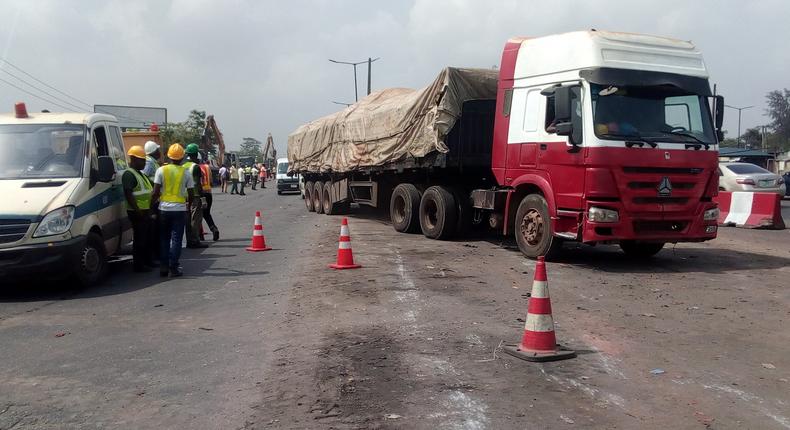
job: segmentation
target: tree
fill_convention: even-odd
[[[239,156],[254,156],[256,160],[262,159],[262,143],[256,139],[247,137],[249,138],[244,138],[242,143],[240,147]]]
[[[205,127],[206,112],[193,109],[190,112],[186,121],[182,122],[169,122],[160,132],[165,152],[172,143],[179,143],[185,146],[191,143],[200,143]]]
[[[781,90],[776,90],[769,92],[766,97],[768,107],[765,112],[772,120],[770,126],[775,134],[779,136],[780,145],[787,149],[790,141],[790,90],[786,89]]]
[[[762,148],[762,135],[761,131],[757,128],[749,128],[743,133],[741,137],[741,141],[745,148],[755,149]]]

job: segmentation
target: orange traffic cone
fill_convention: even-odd
[[[258,252],[271,250],[272,248],[266,246],[261,219],[260,211],[256,211],[253,234],[252,239],[252,243],[251,247],[246,248],[247,251],[254,252]]]
[[[576,352],[559,348],[556,342],[544,257],[538,257],[531,294],[528,305],[528,309],[522,341],[519,345],[509,345],[504,347],[505,352],[523,360],[540,362],[559,360],[576,357]]]
[[[330,264],[329,267],[335,269],[352,269],[359,268],[362,266],[354,263],[347,218],[343,218],[341,227],[337,257],[337,262],[334,264]]]

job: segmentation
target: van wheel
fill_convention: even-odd
[[[634,241],[621,241],[620,246],[621,248],[627,256],[635,258],[649,258],[657,254],[664,247],[665,243],[654,243]]]
[[[312,195],[314,184],[311,180],[305,183],[303,192],[305,193],[303,197],[305,201],[305,205],[309,213],[315,211],[313,198],[312,199]]]
[[[75,272],[78,282],[84,287],[89,287],[97,285],[103,280],[106,275],[108,266],[107,255],[104,245],[103,239],[97,234],[92,232],[87,235],[84,247],[80,251],[77,257],[77,262]]]
[[[562,239],[554,238],[547,203],[544,197],[538,194],[530,194],[523,198],[518,208],[514,224],[515,238],[522,253],[529,258],[536,258],[541,255],[547,258],[555,257],[560,251],[562,247]]]
[[[315,181],[312,194],[313,200],[313,205],[315,209],[315,212],[320,214],[324,212],[323,209],[323,203],[322,199],[323,193],[323,183],[320,181]]]
[[[395,230],[399,232],[416,233],[420,229],[419,211],[421,199],[421,194],[415,185],[408,183],[403,183],[395,187],[391,196],[390,203],[390,219]]]
[[[421,229],[425,236],[434,239],[447,239],[451,237],[455,231],[457,226],[457,209],[455,199],[449,188],[442,186],[430,186],[422,196],[420,204],[419,216]]]

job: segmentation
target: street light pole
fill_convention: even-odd
[[[754,107],[755,106],[737,107],[725,104],[725,107],[728,107],[732,109],[738,110],[738,130],[737,143],[737,147],[740,148],[741,138],[741,112],[744,110],[749,109]]]
[[[355,101],[358,101],[358,91],[357,70],[357,66],[366,63],[368,64],[368,73],[367,94],[370,94],[371,90],[371,66],[373,62],[380,58],[371,59],[373,58],[369,58],[366,61],[354,62],[336,61],[338,60],[329,59],[329,61],[338,64],[344,64],[353,66],[354,77],[355,97]]]

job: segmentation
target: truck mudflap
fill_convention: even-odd
[[[701,202],[692,213],[629,213],[625,211],[622,205],[616,202],[608,202],[604,205],[600,203],[588,203],[587,211],[592,207],[602,207],[618,211],[619,218],[617,222],[591,222],[585,214],[583,219],[581,239],[583,243],[612,242],[624,240],[636,240],[646,242],[699,242],[714,239],[717,235],[717,220],[703,220],[704,211],[718,207],[715,202]]]

